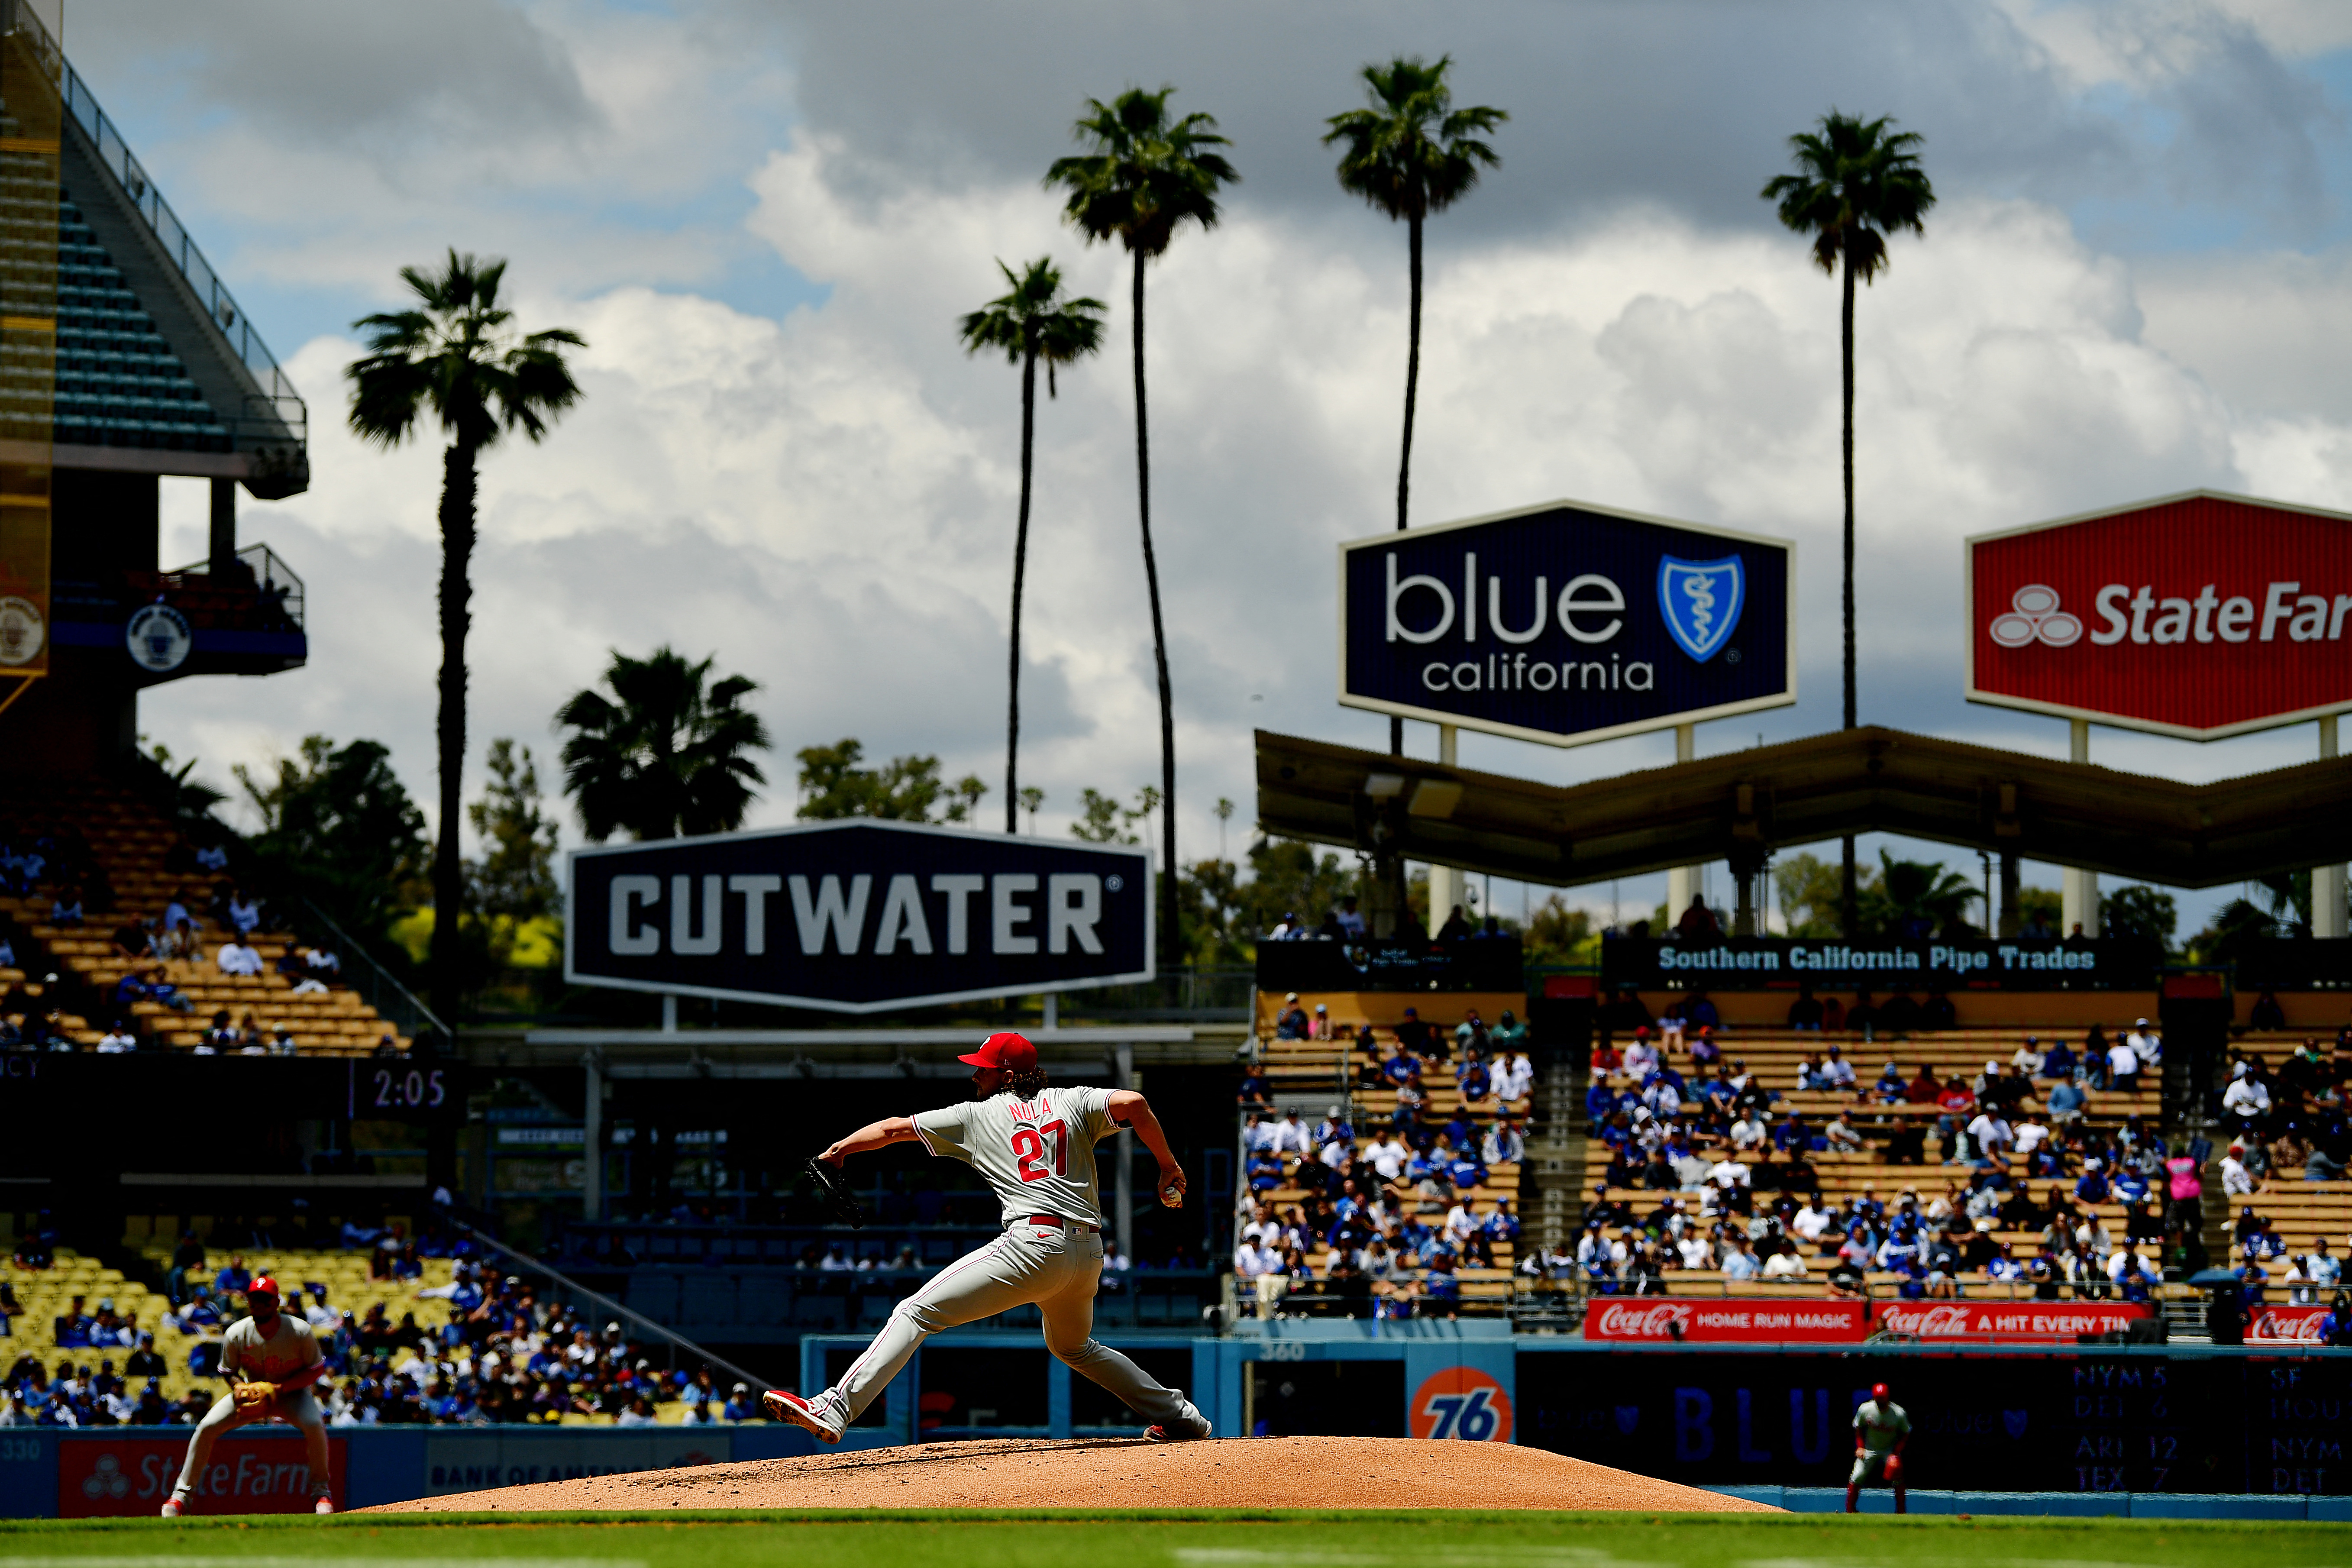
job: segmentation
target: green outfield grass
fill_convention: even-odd
[[[1328,1515],[1223,1510],[1138,1511],[1089,1519],[1032,1512],[714,1513],[269,1517],[0,1523],[0,1562],[19,1568],[202,1568],[206,1558],[244,1568],[459,1568],[502,1563],[520,1568],[2015,1568],[2042,1563],[2080,1568],[2312,1568],[2352,1563],[2352,1525],[1933,1518],[1412,1512]]]

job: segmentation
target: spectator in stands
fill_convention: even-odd
[[[1856,1076],[1851,1062],[1845,1059],[1839,1046],[1832,1043],[1828,1048],[1825,1060],[1822,1067],[1822,1075],[1830,1089],[1840,1091],[1849,1090],[1854,1087]]]
[[[2234,1142],[2228,1147],[2221,1163],[2224,1196],[2250,1195],[2255,1192],[2256,1184],[2252,1173],[2246,1161],[2246,1149],[2244,1143]]]
[[[66,889],[51,905],[48,913],[48,923],[62,928],[79,928],[85,921],[84,898],[81,888],[77,884]]]
[[[126,1054],[137,1050],[137,1038],[131,1033],[124,1019],[118,1018],[113,1021],[110,1028],[100,1040],[95,1047],[97,1054]]]
[[[223,974],[232,976],[259,976],[263,972],[263,964],[258,952],[248,943],[241,933],[234,936],[219,949],[215,958],[215,964]]]
[[[2141,1062],[2128,1035],[2117,1037],[2108,1052],[2108,1087],[2118,1092],[2135,1092],[2137,1087]]]
[[[1401,1047],[1418,1061],[1443,1060],[1435,1031],[1420,1018],[1417,1008],[1409,1006],[1403,1010],[1402,1019],[1392,1031]]]
[[[240,941],[249,938],[261,923],[261,913],[258,901],[252,899],[240,888],[232,891],[225,910],[226,921]]]
[[[2080,1082],[2070,1077],[2058,1081],[2048,1093],[2046,1111],[2050,1121],[2062,1129],[2079,1123],[2086,1113],[2089,1099],[2087,1091]]]
[[[2284,1031],[2288,1026],[2283,1009],[2272,987],[2264,985],[2249,1012],[2248,1028],[2259,1031]]]
[[[1237,1105],[1245,1110],[1265,1110],[1271,1108],[1271,1089],[1261,1068],[1255,1063],[1245,1066],[1236,1096]],[[226,1028],[227,1016],[225,1011],[215,1016],[215,1032]]]
[[[2287,1275],[2291,1303],[2312,1305],[2333,1298],[2342,1277],[2341,1262],[2329,1250],[2328,1242],[2324,1235],[2315,1238],[2313,1252],[2292,1259]]]
[[[142,963],[154,955],[152,938],[145,923],[134,916],[127,919],[111,932],[110,941],[115,955],[127,963]]]
[[[1843,1023],[1844,1032],[1863,1034],[1872,1033],[1879,1025],[1879,1010],[1872,1001],[1870,991],[1857,990],[1854,1005],[1844,1013]]]
[[[2011,1065],[2018,1070],[2030,1078],[2042,1076],[2047,1058],[2046,1054],[2040,1047],[2037,1037],[2028,1035],[2012,1055]]]
[[[1882,1104],[1900,1104],[1907,1100],[1908,1087],[1895,1060],[1888,1059],[1884,1064],[1881,1073],[1868,1089],[1869,1097]]]
[[[1311,1022],[1300,1004],[1299,994],[1294,991],[1286,994],[1284,1004],[1276,1016],[1275,1039],[1285,1041],[1295,1041],[1307,1038]]]
[[[2249,1141],[2257,1139],[2268,1121],[2273,1108],[2264,1071],[2257,1064],[2249,1071],[2232,1080],[2224,1091],[2222,1102],[2225,1114],[2238,1121],[2242,1133]]]
[[[1698,941],[1718,938],[1721,934],[1720,922],[1705,903],[1702,897],[1695,895],[1690,904],[1680,915],[1675,928],[1676,935],[1685,941]]]
[[[1875,1026],[1877,1030],[1892,1034],[1906,1033],[1920,1026],[1921,1009],[1904,989],[1898,987],[1879,1008]]]
[[[1450,942],[1467,939],[1472,933],[1472,927],[1466,918],[1462,904],[1451,905],[1449,915],[1437,931],[1435,940],[1441,942]]]
[[[1786,1016],[1787,1026],[1790,1030],[1818,1032],[1822,1028],[1823,1006],[1814,995],[1811,982],[1801,983],[1798,998],[1790,1005]]]
[[[1997,1168],[2004,1164],[2016,1142],[2015,1133],[2011,1124],[1996,1107],[1989,1107],[1978,1113],[1966,1129],[1973,1152],[1970,1163],[1979,1168]]]

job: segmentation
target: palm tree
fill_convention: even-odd
[[[1865,121],[1832,110],[1820,121],[1818,132],[1801,132],[1788,139],[1798,174],[1778,175],[1762,187],[1761,198],[1778,203],[1778,217],[1791,231],[1812,236],[1812,257],[1826,274],[1842,278],[1842,375],[1843,693],[1843,729],[1857,726],[1854,580],[1853,373],[1853,315],[1856,280],[1868,284],[1890,263],[1886,236],[1902,227],[1924,235],[1923,218],[1937,199],[1915,153],[1923,139],[1916,132],[1890,133],[1892,116]],[[1844,838],[1840,912],[1845,935],[1854,935],[1857,897],[1854,839]]]
[[[1427,215],[1443,210],[1477,184],[1481,166],[1498,167],[1500,158],[1476,133],[1490,132],[1509,118],[1506,111],[1486,107],[1454,110],[1446,77],[1451,57],[1443,57],[1432,67],[1414,56],[1361,69],[1374,106],[1330,117],[1324,143],[1347,143],[1338,169],[1339,183],[1391,218],[1408,225],[1410,296],[1409,344],[1397,500],[1397,530],[1406,530],[1422,317],[1423,228]],[[1391,717],[1391,752],[1402,754],[1402,720]]]
[[[760,718],[740,705],[759,684],[739,674],[709,682],[713,658],[692,664],[665,646],[642,661],[614,652],[603,679],[612,697],[592,689],[576,693],[557,713],[556,722],[573,731],[562,750],[566,792],[574,796],[587,837],[600,843],[622,830],[641,840],[732,831],[739,827],[764,773],[746,753],[770,747],[770,738]]]
[[[1969,907],[1984,895],[1962,873],[1948,872],[1942,863],[1897,860],[1881,849],[1882,873],[1877,886],[1872,889],[1869,926],[1883,934],[1921,940],[1935,933],[1949,936],[1965,928]]]
[[[443,555],[438,598],[443,656],[438,685],[439,832],[432,877],[436,918],[431,937],[432,1005],[446,1019],[457,1016],[459,910],[464,889],[462,767],[466,739],[466,639],[470,621],[469,563],[476,538],[477,467],[479,454],[515,430],[535,443],[582,396],[562,351],[586,346],[579,334],[562,328],[520,334],[498,298],[507,263],[458,253],[452,247],[440,276],[404,267],[400,275],[419,303],[407,310],[367,315],[352,324],[364,334],[368,353],[344,372],[352,387],[348,426],[360,437],[390,449],[404,442],[429,411],[447,440],[439,514]]]
[[[1026,544],[1031,505],[1034,417],[1034,371],[1041,359],[1047,366],[1049,397],[1055,395],[1055,368],[1097,352],[1101,341],[1103,303],[1090,298],[1063,298],[1061,275],[1048,258],[1040,258],[1017,274],[998,261],[1011,291],[961,319],[961,332],[968,355],[998,349],[1022,368],[1021,485],[1012,598],[1005,832],[1017,833],[1020,641]]]
[[[1064,216],[1092,243],[1118,239],[1131,256],[1132,346],[1140,528],[1157,665],[1163,759],[1163,837],[1160,935],[1162,953],[1172,967],[1179,945],[1172,688],[1150,527],[1149,447],[1146,395],[1144,281],[1146,261],[1164,253],[1179,226],[1189,220],[1206,230],[1218,221],[1217,191],[1240,177],[1216,147],[1229,144],[1204,112],[1171,121],[1167,109],[1173,87],[1154,93],[1130,89],[1108,105],[1091,98],[1073,133],[1092,151],[1054,162],[1044,183],[1067,191]]]

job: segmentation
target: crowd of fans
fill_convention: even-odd
[[[421,1322],[413,1308],[394,1321],[382,1300],[358,1313],[330,1302],[327,1286],[284,1281],[283,1310],[310,1322],[332,1372],[318,1392],[332,1426],[549,1424],[572,1416],[607,1417],[623,1427],[661,1423],[660,1406],[683,1404],[685,1423],[762,1420],[755,1390],[740,1381],[723,1388],[708,1365],[693,1371],[657,1364],[662,1351],[630,1340],[617,1321],[598,1325],[575,1308],[542,1299],[530,1281],[497,1273],[463,1241],[357,1232],[378,1278],[415,1279],[425,1257],[455,1257],[452,1283],[409,1292],[412,1298],[442,1304],[441,1321]],[[55,1324],[56,1362],[31,1349],[15,1357],[0,1384],[0,1424],[81,1427],[128,1425],[191,1425],[203,1417],[219,1393],[201,1385],[173,1401],[163,1393],[167,1367],[152,1331],[115,1314],[110,1299],[88,1309],[79,1296]],[[221,1332],[244,1314],[243,1293],[253,1277],[241,1253],[213,1271],[190,1236],[173,1260],[169,1326],[197,1339],[189,1352],[189,1369],[206,1378],[217,1370]],[[13,1287],[0,1282],[0,1310],[14,1300]]]
[[[2274,1071],[2259,1051],[2233,1050],[2220,1108],[2232,1136],[2224,1167],[2225,1190],[2233,1194],[2252,1193],[2267,1185],[2280,1171],[2297,1171],[2301,1181],[2342,1181],[2352,1160],[2352,1093],[2346,1081],[2352,1077],[2352,1029],[2345,1029],[2330,1046],[2306,1037]]]
[[[1361,1135],[1337,1104],[1311,1127],[1296,1108],[1276,1115],[1270,1086],[1255,1068],[1245,1069],[1239,1092],[1244,1171],[1236,1225],[1235,1273],[1249,1286],[1262,1315],[1325,1305],[1347,1315],[1405,1316],[1416,1309],[1453,1311],[1460,1300],[1460,1268],[1494,1268],[1516,1247],[1521,1226],[1508,1198],[1482,1203],[1475,1195],[1492,1166],[1516,1164],[1525,1152],[1525,1128],[1508,1108],[1527,1099],[1534,1083],[1528,1029],[1507,1009],[1490,1028],[1474,1007],[1452,1031],[1429,1024],[1409,1006],[1382,1050],[1377,1031],[1366,1023],[1354,1037],[1359,1054],[1378,1059],[1391,1108]],[[1332,1038],[1328,1011],[1319,1004],[1310,1017],[1293,992],[1276,1020],[1279,1038]],[[1454,1084],[1454,1104],[1441,1115],[1426,1087],[1439,1079]],[[1277,1211],[1268,1194],[1295,1188],[1300,1198]]]
[[[1527,1272],[1579,1279],[1595,1292],[1659,1293],[1676,1269],[1720,1270],[1726,1279],[1805,1281],[1825,1271],[1831,1292],[1859,1291],[1867,1274],[1889,1275],[1906,1298],[1957,1297],[1967,1276],[1980,1275],[2010,1290],[2143,1300],[2168,1266],[2192,1272],[2204,1265],[2201,1173],[2211,1150],[2200,1138],[2176,1151],[2137,1113],[2107,1130],[2089,1119],[2095,1095],[2130,1089],[2162,1064],[2162,1039],[2143,1019],[2111,1042],[2095,1026],[2081,1048],[2027,1037],[2006,1063],[1989,1059],[1975,1076],[1940,1078],[1924,1063],[1907,1077],[1893,1058],[1868,1078],[1834,1043],[1806,1057],[1785,1085],[1770,1085],[1722,1049],[1695,995],[1677,1031],[1637,1027],[1622,1053],[1605,1040],[1595,1051],[1585,1111],[1609,1162],[1574,1250],[1524,1258]],[[1841,1203],[1824,1201],[1815,1156],[1871,1148],[1890,1164],[1939,1163],[1945,1173],[1882,1199],[1872,1186]],[[1785,1101],[1795,1092],[1835,1096],[1825,1121]],[[2116,1203],[2126,1212],[2119,1236],[2090,1206]]]
[[[1261,940],[1270,942],[1324,941],[1357,942],[1364,941],[1370,930],[1355,896],[1343,898],[1317,922],[1305,921],[1296,910],[1287,910]],[[1447,920],[1442,923],[1433,940],[1440,942],[1477,940],[1504,940],[1515,934],[1504,930],[1498,918],[1491,915],[1477,922],[1466,917],[1462,905],[1454,905]],[[1418,916],[1409,910],[1401,913],[1402,927],[1394,940],[1406,944],[1432,940]]]

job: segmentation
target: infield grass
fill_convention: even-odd
[[[1221,1510],[1139,1511],[1094,1518],[1016,1512],[539,1514],[282,1517],[0,1522],[0,1562],[11,1568],[2331,1568],[2352,1562],[2352,1525],[1814,1515],[1714,1516],[1431,1511],[1330,1514]]]

